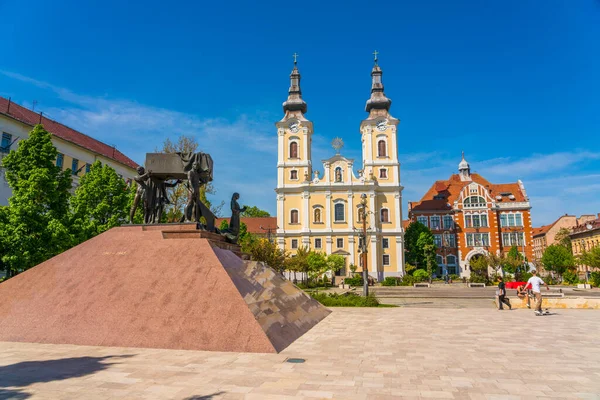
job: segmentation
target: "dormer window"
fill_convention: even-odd
[[[463,202],[463,206],[466,208],[485,208],[487,203],[485,199],[483,197],[479,196],[471,196],[466,198]]]

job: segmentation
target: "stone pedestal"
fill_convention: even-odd
[[[263,263],[241,260],[238,246],[226,242],[220,235],[197,231],[194,224],[168,224],[170,225],[126,226],[112,229],[33,268],[5,282],[0,285],[0,341],[12,341],[107,346],[253,352],[279,352],[328,315],[329,311]]]

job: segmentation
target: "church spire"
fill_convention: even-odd
[[[302,95],[300,85],[300,79],[301,77],[297,67],[297,59],[298,55],[294,52],[294,67],[290,76],[290,87],[288,93],[288,99],[283,103],[283,107],[284,113],[295,111],[299,111],[304,115],[307,111],[307,106],[306,102],[302,99]]]
[[[374,54],[374,66],[371,73],[372,79],[371,97],[366,104],[366,111],[369,112],[373,109],[383,109],[389,111],[391,104],[391,99],[387,98],[384,93],[384,87],[382,81],[382,71],[378,64],[378,54],[380,54],[376,51],[372,54]]]

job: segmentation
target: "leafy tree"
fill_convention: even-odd
[[[113,227],[118,226],[125,222],[128,216],[128,194],[126,184],[117,174],[113,168],[107,165],[102,165],[100,161],[96,161],[91,167],[90,171],[81,178],[79,187],[75,190],[75,195],[71,198],[72,220],[71,225],[79,243],[89,239]]]
[[[418,239],[416,248],[421,250],[423,254],[424,263],[421,268],[426,269],[431,278],[433,270],[437,267],[436,258],[436,247],[434,243],[434,240],[432,232],[428,230],[424,232],[421,232]]]
[[[250,246],[250,253],[252,256],[252,260],[259,261],[266,263],[270,267],[281,273],[284,270],[285,254],[277,245],[264,238],[261,238],[254,241]]]
[[[580,264],[586,265],[592,268],[600,268],[600,246],[596,246],[589,250],[590,251],[585,251],[580,255],[579,260]]]
[[[297,249],[295,256],[291,256],[286,259],[286,269],[296,272],[302,273],[304,278],[308,279],[309,265],[307,259],[310,252],[307,247],[302,246]]]
[[[502,252],[498,255],[491,253],[486,256],[486,258],[487,264],[493,269],[495,274],[497,274],[502,270],[504,265],[506,262],[506,258]]]
[[[51,135],[40,125],[36,125],[27,139],[21,141],[17,149],[9,153],[2,162],[7,182],[12,189],[13,194],[0,222],[0,247],[3,251],[2,262],[9,276],[32,267],[58,254],[71,246],[74,240],[67,227],[71,181],[71,170],[62,171],[55,163],[58,152],[51,141]]]
[[[308,267],[309,279],[313,280],[322,276],[329,269],[327,261],[327,257],[322,252],[309,251],[306,260]]]
[[[246,209],[242,214],[241,212],[241,217],[270,217],[270,213],[266,211],[262,210],[255,206],[251,206],[243,205]]]
[[[480,256],[478,257],[474,256],[469,263],[471,271],[470,277],[470,281],[472,282],[485,283],[488,279],[488,259],[484,256]]]
[[[344,257],[338,254],[330,254],[327,258],[328,270],[331,270],[333,275],[337,271],[345,267],[345,261]]]
[[[547,247],[542,256],[541,261],[544,267],[548,271],[554,271],[561,277],[568,270],[575,267],[575,261],[571,252],[565,246],[553,244]]]
[[[419,222],[412,222],[407,228],[404,236],[405,252],[405,258],[406,262],[416,266],[418,268],[426,268],[426,261],[423,248],[417,245],[421,233],[432,232],[427,227]]]
[[[240,222],[240,228],[238,234],[238,243],[241,247],[242,252],[251,253],[252,245],[259,239],[256,235],[251,233],[247,231],[247,226],[244,222]]]
[[[518,250],[517,246],[512,246],[508,253],[504,258],[502,267],[505,272],[512,274],[516,274],[524,264],[524,259],[522,254]]]
[[[229,224],[227,220],[222,220],[219,227],[219,230],[224,231],[228,229],[229,228]]]
[[[554,239],[557,244],[562,246],[566,248],[571,252],[572,252],[572,244],[570,236],[571,231],[567,228],[560,228],[558,232],[556,234]]]

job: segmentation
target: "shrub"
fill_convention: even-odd
[[[527,272],[522,272],[518,275],[519,281],[526,282],[533,276],[531,273]]]
[[[386,277],[382,283],[382,286],[398,286],[402,284],[402,279],[401,277],[389,276],[387,277]]]
[[[572,271],[566,271],[563,275],[563,282],[567,284],[572,285],[577,284],[579,281],[577,274]]]
[[[358,275],[353,276],[355,277],[349,277],[344,279],[344,283],[350,286],[357,286],[355,287],[363,286],[364,280],[363,282],[362,276]]]
[[[311,296],[325,306],[332,307],[378,307],[380,303],[376,297],[371,294],[365,297],[359,295],[355,293],[347,293],[343,294],[331,293],[328,294],[324,293],[316,293]]]
[[[551,285],[557,285],[558,283],[557,279],[554,278],[550,275],[547,276],[543,278],[543,279],[546,284]]]
[[[404,275],[402,278],[401,285],[404,286],[413,286],[414,282],[415,284],[415,280],[414,276],[410,275]]]
[[[600,272],[592,272],[589,279],[589,283],[592,285],[596,287],[600,287]]]
[[[488,281],[487,276],[478,274],[472,271],[471,276],[470,274],[469,282],[474,283],[488,283]]]
[[[452,281],[456,281],[460,280],[460,276],[456,274],[452,274],[451,273],[450,278]]]
[[[413,276],[416,282],[421,282],[425,281],[429,279],[429,275],[426,270],[420,269],[418,270],[416,270],[413,274]]]

